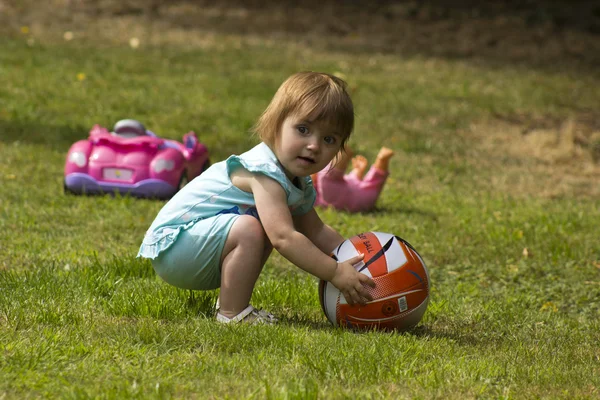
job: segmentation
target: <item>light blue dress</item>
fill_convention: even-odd
[[[215,164],[189,183],[181,190],[162,208],[146,233],[137,256],[151,259],[154,269],[167,282],[181,288],[203,290],[213,289],[220,286],[220,263],[221,255],[228,233],[236,219],[241,215],[246,214],[259,218],[252,193],[244,192],[233,185],[229,176],[236,168],[243,168],[254,173],[261,173],[277,181],[285,191],[289,208],[292,215],[302,215],[311,210],[315,202],[316,192],[309,177],[301,178],[297,188],[286,176],[274,153],[265,143],[261,143],[250,150],[238,156],[234,155],[223,161]]]

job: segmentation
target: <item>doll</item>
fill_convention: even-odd
[[[361,155],[352,157],[353,153],[349,148],[339,153],[337,163],[332,163],[327,167],[312,176],[313,184],[317,191],[316,206],[331,206],[337,209],[352,212],[365,212],[373,209],[389,174],[389,161],[395,151],[382,146],[374,163],[367,171],[368,163],[367,159]],[[352,172],[345,174],[346,169],[351,160],[352,166]]]

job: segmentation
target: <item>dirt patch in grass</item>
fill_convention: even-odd
[[[498,170],[498,174],[492,173],[489,183],[497,189],[516,195],[532,195],[550,198],[569,196],[596,198],[600,197],[600,118],[591,112],[561,120],[548,116],[529,116],[523,115],[472,124],[469,130],[463,133],[475,144],[469,152],[470,162],[474,165],[484,167],[491,171]]]

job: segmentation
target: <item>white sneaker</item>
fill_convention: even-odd
[[[263,310],[259,310],[250,305],[237,315],[231,318],[225,316],[218,312],[216,316],[216,320],[221,323],[227,324],[232,323],[239,323],[262,324],[272,325],[277,323],[278,319],[274,315]]]

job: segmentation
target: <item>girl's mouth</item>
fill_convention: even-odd
[[[311,158],[307,157],[298,157],[298,159],[305,163],[314,164],[315,162],[315,160]]]

